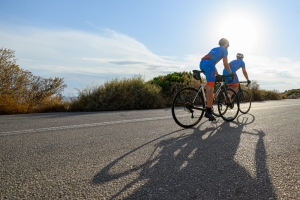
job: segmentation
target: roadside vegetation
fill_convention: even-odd
[[[158,76],[147,82],[143,80],[141,76],[137,76],[129,79],[122,79],[124,80],[115,79],[107,82],[103,85],[99,86],[88,87],[78,91],[78,96],[71,99],[69,107],[69,111],[103,111],[124,110],[147,109],[163,108],[170,107],[174,96],[181,88],[189,86],[192,87],[199,87],[199,81],[194,79],[191,72],[176,72],[163,76]],[[259,85],[256,81],[252,81],[249,90],[252,95],[253,101],[276,100],[282,99],[285,96],[276,90],[268,90],[260,89]],[[205,77],[201,78],[205,81]]]
[[[294,89],[290,90],[286,90],[282,95],[282,96],[284,99],[289,98],[300,98],[300,89]]]
[[[77,96],[71,98],[67,101],[63,99],[62,92],[68,86],[64,83],[63,78],[44,78],[34,75],[30,72],[22,69],[16,64],[16,59],[12,50],[2,48],[0,51],[0,114],[38,113],[43,112],[88,111],[103,111],[128,110],[166,108],[171,106],[172,100],[177,91],[186,86],[195,87],[199,87],[199,81],[193,78],[192,72],[174,72],[169,74],[156,77],[151,80],[146,81],[140,76],[122,79],[114,79],[99,86],[86,86],[86,88],[79,90]],[[300,89],[290,90],[281,93],[275,90],[262,90],[256,81],[252,81],[249,90],[251,92],[253,101],[278,100],[288,98],[295,93],[297,99]],[[201,78],[205,81],[204,77]]]
[[[139,76],[128,79],[124,79],[120,80],[116,79],[111,81],[106,82],[104,85],[91,87],[87,87],[82,90],[78,90],[78,96],[74,98],[74,96],[71,100],[69,108],[70,111],[94,111],[117,110],[127,110],[146,109],[161,108],[165,106],[165,101],[162,97],[161,89],[159,86],[145,82],[140,76]]]
[[[48,78],[48,79],[33,75],[31,72],[21,69],[16,63],[14,51],[7,49],[2,48],[0,51],[0,114],[8,114],[41,112],[52,111],[65,111],[65,104],[62,100],[62,96],[61,93],[67,85],[64,82],[62,78]]]

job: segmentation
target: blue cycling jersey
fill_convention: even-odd
[[[245,64],[243,60],[239,59],[235,60],[234,60],[229,63],[230,68],[233,73],[236,74],[236,71],[241,68],[245,68]],[[223,71],[223,75],[229,75],[229,73],[225,68]]]
[[[245,64],[243,60],[239,59],[235,60],[234,60],[229,63],[231,70],[232,68],[235,73],[238,69],[242,68],[245,68]]]
[[[234,84],[239,82],[239,81],[236,71],[241,68],[245,68],[245,64],[243,60],[239,59],[235,60],[234,60],[229,63],[230,68],[232,72],[233,73],[237,76],[236,77],[232,82],[229,82],[229,80],[225,80],[226,83],[229,84]],[[229,75],[229,73],[225,68],[223,71],[223,75],[227,75],[225,76]]]
[[[227,57],[228,53],[227,49],[222,46],[214,48],[207,54],[207,55],[202,58],[199,65],[200,69],[200,70],[204,71],[204,73],[206,77],[207,85],[212,86],[213,86],[215,82],[216,70],[215,66],[222,58]]]
[[[223,57],[227,57],[228,56],[228,52],[227,49],[222,46],[214,48],[207,54],[207,55],[202,58],[202,60],[209,60],[213,62],[215,64],[219,62]]]

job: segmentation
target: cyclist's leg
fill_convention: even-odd
[[[207,84],[205,88],[206,88],[206,92],[207,108],[205,115],[205,117],[209,118],[211,120],[215,120],[214,116],[212,114],[213,93],[215,81],[216,71],[215,65],[209,60],[204,60],[200,62],[200,69],[205,72],[205,73]]]
[[[228,84],[229,88],[233,89],[236,93],[237,92],[239,85],[239,83],[236,83],[232,84]],[[230,91],[229,93],[231,96],[233,92]]]
[[[239,81],[238,77],[236,73],[234,73],[236,77],[232,82],[226,84],[230,87],[228,88],[230,88],[234,90],[236,92],[237,92],[239,85]],[[229,91],[229,95],[232,96],[232,93],[234,92]]]

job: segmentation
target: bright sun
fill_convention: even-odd
[[[246,52],[252,51],[257,43],[259,32],[258,24],[252,19],[248,17],[232,16],[227,18],[220,24],[220,28],[218,33],[219,37],[223,37],[228,39],[230,44],[230,49],[233,50],[237,51]]]

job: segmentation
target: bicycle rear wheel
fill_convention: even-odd
[[[248,91],[244,90],[242,90],[238,92],[239,100],[240,105],[239,108],[241,113],[245,114],[250,110],[251,106],[251,95]]]
[[[222,90],[219,95],[218,98],[218,110],[220,115],[225,121],[230,122],[234,120],[237,116],[239,111],[239,101],[238,97],[235,92],[235,91],[229,88],[225,89],[227,90]],[[229,91],[232,95],[231,96],[231,101],[230,98],[228,96]]]
[[[184,128],[189,128],[194,126],[199,123],[199,122],[203,116],[204,112],[204,109],[200,110],[194,108],[205,108],[205,103],[203,99],[202,93],[198,93],[197,89],[190,87],[186,87],[188,88],[184,88],[177,93],[174,98],[172,104],[172,115],[175,122],[180,126]]]

